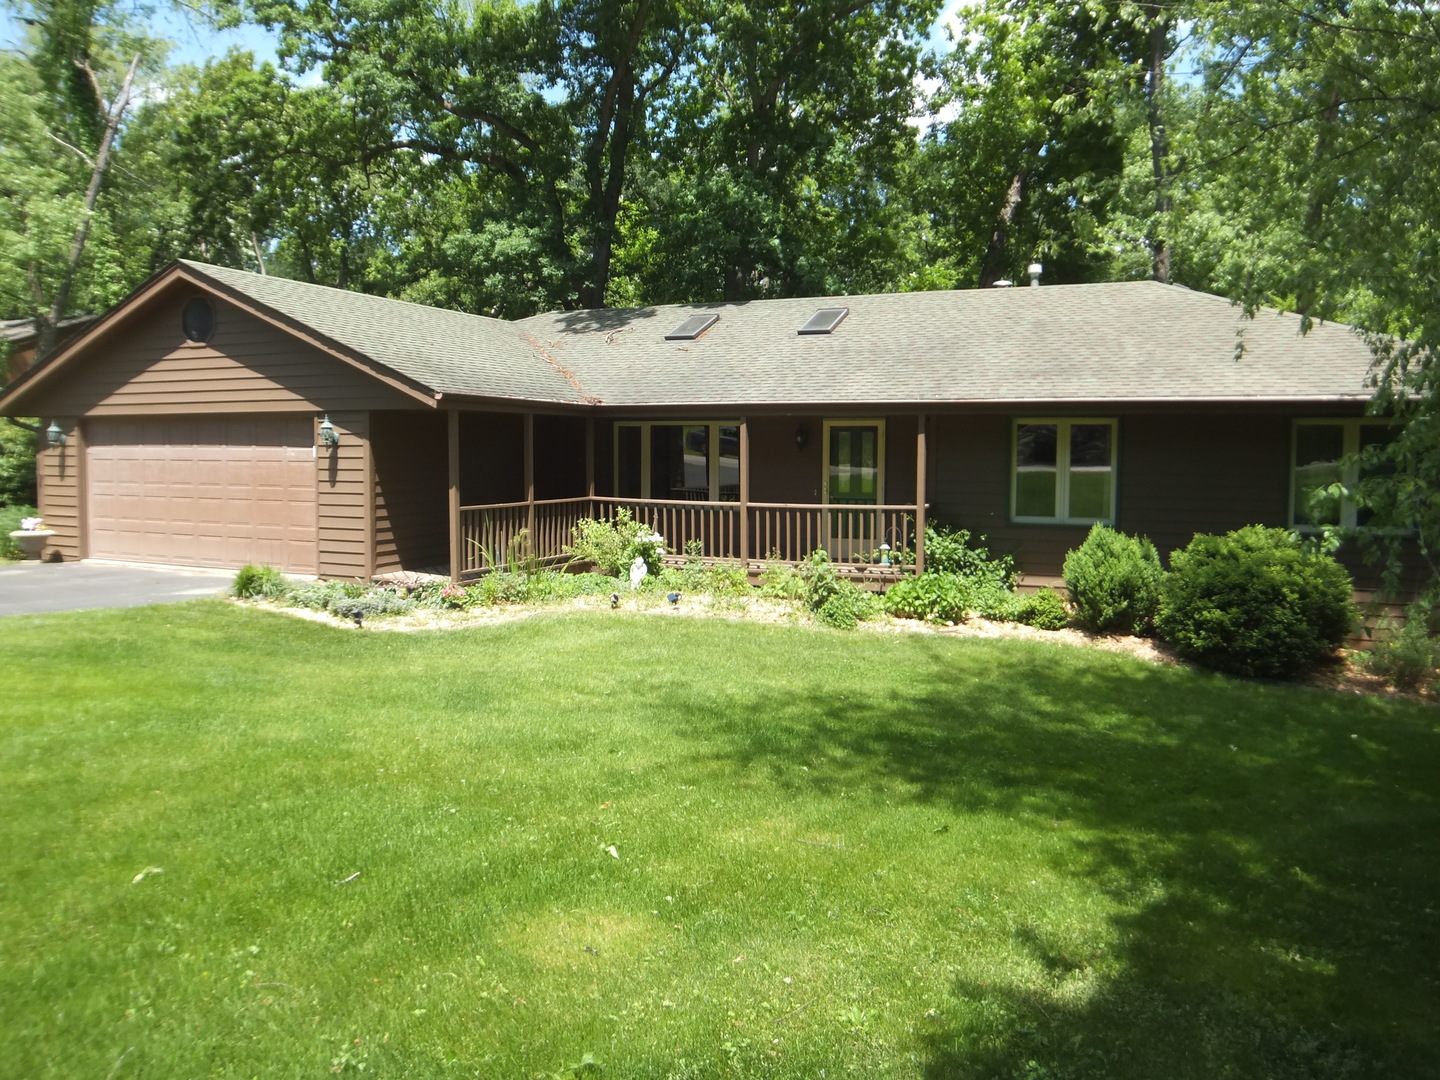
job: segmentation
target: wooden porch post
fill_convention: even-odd
[[[586,455],[585,459],[586,475],[586,495],[592,505],[595,498],[595,424],[593,416],[586,416],[585,431]],[[586,513],[593,514],[593,506],[587,507]]]
[[[919,414],[917,426],[916,467],[916,515],[915,568],[917,574],[924,572],[924,535],[926,524],[927,482],[927,446],[926,415]]]
[[[527,535],[530,548],[533,553],[536,542],[536,520],[534,470],[534,414],[527,411],[524,415],[524,481],[527,505]]]
[[[461,577],[463,557],[460,511],[460,467],[459,412],[452,409],[447,412],[448,430],[448,511],[450,539],[450,576],[452,583],[458,583]]]
[[[750,563],[749,540],[750,462],[748,431],[748,419],[742,417],[739,426],[739,502],[740,508],[739,541],[741,561],[748,573]]]

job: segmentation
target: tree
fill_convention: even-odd
[[[5,118],[0,133],[0,151],[5,157],[3,200],[7,205],[0,213],[0,244],[6,251],[5,284],[6,306],[34,317],[37,329],[37,358],[43,358],[54,347],[58,324],[76,302],[90,300],[86,261],[102,190],[111,171],[113,155],[142,60],[157,60],[164,53],[157,43],[134,31],[121,14],[100,0],[31,0],[14,8],[31,33],[29,56],[4,55],[0,82]]]

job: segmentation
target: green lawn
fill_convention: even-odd
[[[0,619],[8,679],[0,735],[0,1075],[27,1078],[314,1077],[353,1072],[388,1077],[742,1077],[1433,1078],[1440,1055],[1440,713],[1431,707],[1226,680],[1046,643],[820,631],[603,611],[442,633],[368,633],[208,602],[146,610]]]

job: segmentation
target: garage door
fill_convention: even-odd
[[[298,573],[314,573],[316,552],[316,471],[312,419],[308,414],[288,417],[229,416],[91,420],[87,423],[86,476],[90,557],[182,565],[235,567],[255,562]]]

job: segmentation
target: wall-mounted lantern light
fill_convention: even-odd
[[[326,448],[332,448],[338,445],[340,438],[338,433],[325,413],[319,426],[319,434],[321,442]]]
[[[63,446],[67,440],[67,435],[62,431],[57,421],[53,420],[45,430],[48,444],[51,447],[56,447]]]
[[[804,425],[798,425],[795,434],[795,443],[798,450],[803,450],[808,442],[808,433]]]

